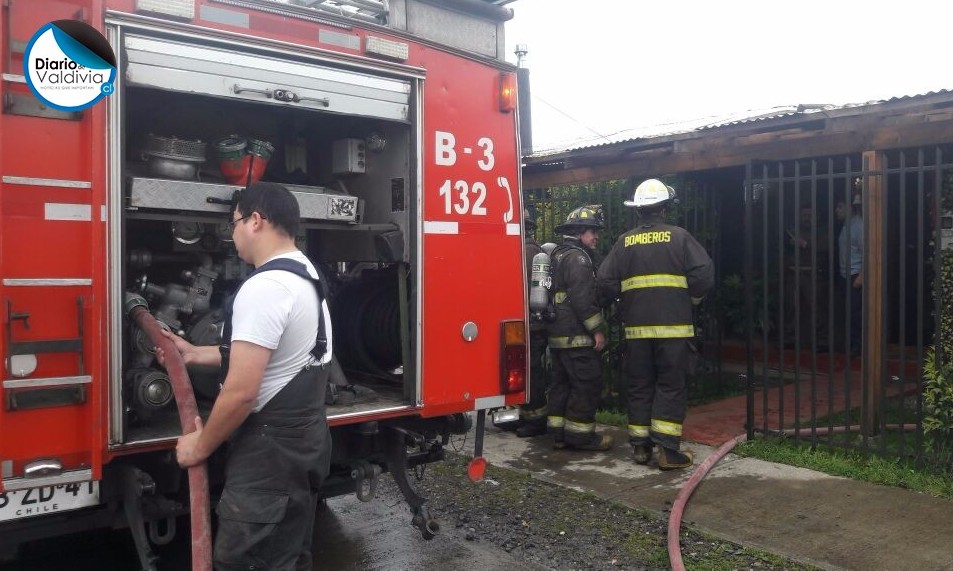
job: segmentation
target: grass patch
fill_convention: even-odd
[[[751,559],[760,560],[761,564],[750,565],[749,569],[756,566],[783,569],[817,569],[810,565],[793,564],[782,557],[755,549],[723,542],[703,536],[712,543],[712,547],[706,554],[704,560],[696,561],[691,552],[687,554],[683,544],[683,562],[687,571],[738,571],[738,559],[744,557]]]
[[[913,452],[916,447],[916,433],[893,428],[886,428],[879,431],[877,435],[865,438],[858,431],[837,433],[817,437],[825,444],[833,448],[856,448],[866,449],[885,457],[901,457]],[[884,427],[894,425],[915,424],[917,420],[916,416],[909,406],[912,401],[911,397],[894,397],[885,399],[881,402],[880,419]],[[859,406],[848,410],[817,417],[815,422],[810,418],[799,419],[803,428],[809,428],[812,424],[818,427],[841,426],[861,426],[864,421],[863,414]],[[794,439],[804,441],[813,438],[809,433],[805,433]]]
[[[804,442],[795,442],[789,439],[760,438],[739,444],[733,451],[739,455],[811,469],[829,474],[878,484],[904,488],[948,499],[953,499],[953,478],[950,474],[919,468],[910,462],[892,460],[865,454],[855,450],[831,449],[824,447],[816,447]]]
[[[615,426],[623,428],[627,428],[628,422],[628,418],[626,413],[609,410],[600,410],[596,412],[596,417],[595,419],[597,423],[610,426]]]
[[[667,538],[658,534],[649,532],[638,531],[628,535],[623,542],[623,548],[630,556],[639,561],[645,562],[651,568],[656,568],[663,569],[670,566],[667,548]]]

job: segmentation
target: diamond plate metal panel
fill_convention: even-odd
[[[131,179],[129,195],[129,206],[137,208],[202,213],[229,213],[230,206],[221,202],[229,202],[234,192],[242,186],[136,177]],[[341,221],[354,223],[358,221],[358,197],[330,193],[327,188],[292,185],[286,185],[298,201],[302,219]]]

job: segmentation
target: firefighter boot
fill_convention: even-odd
[[[691,466],[693,462],[693,454],[688,451],[681,451],[674,449],[662,447],[658,457],[658,465],[659,469],[664,471],[687,468]]]
[[[591,441],[584,444],[573,444],[571,447],[576,450],[591,451],[606,451],[612,448],[613,444],[613,439],[611,435],[593,433]]]
[[[648,464],[652,458],[654,446],[653,442],[644,442],[640,443],[632,443],[634,460],[637,464],[644,465]]]
[[[547,433],[547,427],[544,418],[542,421],[536,420],[526,422],[516,430],[517,436],[521,438],[533,437],[543,435]]]
[[[553,449],[557,450],[561,450],[567,447],[564,437],[564,431],[561,429],[555,430],[549,427],[549,432],[553,433]]]
[[[549,417],[547,420],[547,432],[553,435],[553,449],[558,450],[564,449],[566,447],[564,434],[565,435],[562,419],[557,417]]]

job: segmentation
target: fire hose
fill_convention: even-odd
[[[696,488],[718,462],[739,444],[747,440],[747,434],[741,434],[720,446],[699,465],[679,491],[673,504],[668,523],[667,542],[670,563],[673,571],[684,571],[685,567],[681,556],[680,537],[680,530],[682,518],[689,499]],[[833,434],[852,431],[859,431],[863,428],[859,425],[790,429],[785,429],[779,432],[784,435],[823,434]],[[916,424],[888,424],[883,428],[905,431],[912,431],[918,429]]]
[[[746,440],[748,434],[741,434],[724,444],[704,460],[693,473],[679,491],[673,504],[668,523],[667,543],[671,567],[673,571],[684,571],[685,567],[681,556],[680,539],[680,529],[682,517],[688,500],[698,485],[719,460],[729,453],[736,445]]]
[[[198,415],[198,410],[190,380],[183,361],[173,342],[162,334],[162,328],[145,306],[137,304],[129,310],[129,316],[148,337],[155,346],[162,349],[166,357],[164,364],[170,379],[178,409],[183,435],[195,431],[195,419]],[[211,529],[208,478],[206,463],[188,468],[191,527],[191,558],[193,571],[212,571]]]

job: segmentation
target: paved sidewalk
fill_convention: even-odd
[[[826,569],[873,570],[953,570],[953,502],[915,492],[865,483],[808,470],[729,454],[715,466],[690,499],[682,523],[734,543],[756,547]],[[623,429],[606,428],[616,438],[617,446],[607,453],[552,450],[549,437],[522,439],[491,426],[487,428],[484,455],[490,464],[524,471],[542,479],[631,506],[659,512],[666,516],[681,486],[690,475],[690,471],[660,472],[657,468],[635,465]],[[683,447],[695,452],[696,466],[716,449],[712,447],[688,442]]]

